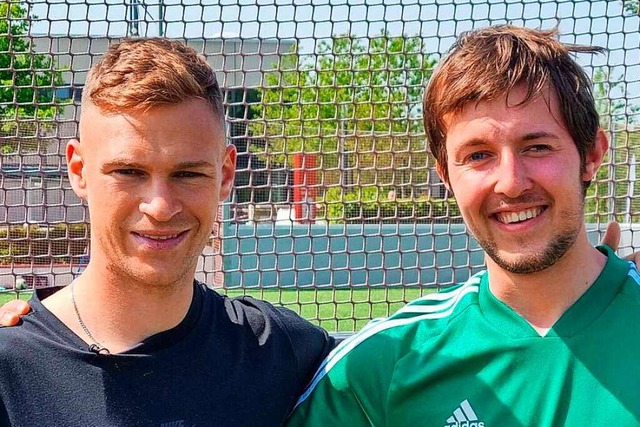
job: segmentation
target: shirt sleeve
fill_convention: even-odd
[[[313,388],[308,397],[304,401],[300,402],[287,422],[286,427],[320,427],[335,426],[366,427],[374,425],[366,412],[359,403],[358,398],[349,387],[342,387],[332,382],[331,377],[324,376]]]
[[[384,337],[360,333],[353,336],[340,344],[327,358],[323,363],[307,389],[299,399],[295,410],[289,420],[287,426],[323,427],[328,426],[377,426],[386,424],[387,397],[396,361],[396,353],[392,344]]]
[[[300,388],[298,394],[302,393],[304,389],[310,382],[314,374],[324,360],[335,346],[335,339],[328,334],[325,330],[309,322],[287,308],[277,307],[282,324],[288,334],[295,355],[299,376],[305,379]]]

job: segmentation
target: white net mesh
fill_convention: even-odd
[[[421,95],[435,64],[462,31],[502,22],[548,29],[558,24],[564,42],[606,46],[607,54],[577,58],[593,77],[598,107],[612,142],[610,153],[589,192],[585,219],[594,231],[613,218],[623,223],[622,254],[638,249],[637,223],[640,207],[635,195],[636,167],[640,153],[640,28],[637,2],[528,0],[444,1],[279,1],[95,1],[0,1],[0,283],[13,298],[23,286],[65,285],[81,270],[89,258],[87,210],[69,188],[64,159],[65,142],[76,134],[80,100],[86,72],[111,42],[126,36],[164,36],[183,40],[207,56],[224,87],[228,138],[239,150],[235,192],[222,208],[220,226],[203,253],[196,277],[231,294],[249,293],[292,307],[331,330],[353,331],[372,317],[383,316],[430,289],[460,281],[482,266],[484,256],[462,226],[457,207],[436,175],[421,125]]]

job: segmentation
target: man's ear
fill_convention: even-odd
[[[450,184],[448,179],[448,175],[445,171],[446,165],[444,167],[440,162],[436,161],[436,171],[440,179],[449,193],[452,195],[453,193],[451,189]]]
[[[235,176],[237,155],[236,147],[234,145],[230,145],[225,148],[224,158],[222,165],[219,201],[221,202],[228,198],[231,193],[233,186]]]
[[[582,179],[586,182],[593,180],[595,178],[596,174],[606,155],[609,148],[609,142],[606,134],[603,130],[599,128],[596,135],[594,145],[586,154]]]
[[[72,139],[67,143],[66,150],[66,155],[68,174],[71,186],[77,196],[83,200],[87,200],[86,180],[84,174],[84,161],[82,157],[80,143],[78,139]]]

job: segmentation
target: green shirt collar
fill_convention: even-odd
[[[616,256],[612,249],[607,246],[597,246],[598,250],[607,256],[607,261],[602,271],[596,280],[582,296],[565,312],[545,337],[559,336],[568,337],[580,332],[598,318],[609,305],[619,291],[629,273],[630,263]],[[489,274],[484,274],[481,280],[479,294],[479,305],[484,315],[497,329],[514,338],[524,338],[539,337],[538,333],[532,328],[530,324],[510,307],[495,297],[489,289]]]

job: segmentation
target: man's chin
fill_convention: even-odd
[[[547,249],[533,250],[526,252],[518,251],[520,252],[494,251],[495,252],[486,251],[488,256],[502,269],[513,274],[531,274],[539,272],[551,267],[561,259],[566,251],[550,251],[548,247]]]
[[[121,272],[123,276],[128,277],[128,281],[132,282],[141,286],[148,287],[151,289],[161,289],[174,286],[179,283],[188,275],[187,269],[183,266],[176,266],[172,267],[170,262],[156,262],[152,263],[146,262],[140,262],[130,266],[136,268],[121,268]]]
[[[164,275],[158,274],[148,274],[143,276],[139,276],[136,281],[140,286],[151,291],[160,291],[173,289],[182,284],[183,277],[175,277],[177,276],[168,277],[165,273]]]
[[[542,264],[539,258],[535,257],[522,256],[516,257],[511,256],[509,257],[503,257],[497,256],[495,257],[491,257],[495,264],[496,264],[502,269],[513,274],[530,274],[539,272],[551,266],[552,264],[548,265]]]

